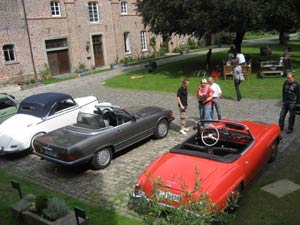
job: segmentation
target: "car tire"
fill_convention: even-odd
[[[169,129],[169,122],[165,119],[161,119],[157,124],[156,129],[155,127],[154,138],[157,139],[161,139],[167,136]]]
[[[42,133],[38,133],[33,136],[30,143],[30,152],[33,152],[35,150],[33,144],[33,143],[36,138],[45,134],[44,132],[40,132]]]
[[[276,140],[272,143],[272,147],[270,148],[272,148],[272,152],[271,157],[270,156],[269,162],[273,162],[276,158],[278,153],[278,144],[279,144],[277,140]]]
[[[111,148],[108,147],[106,148],[101,149],[95,153],[92,159],[91,164],[92,168],[96,170],[103,169],[109,166],[111,162],[112,158],[112,152]]]

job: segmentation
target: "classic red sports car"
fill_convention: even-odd
[[[169,206],[185,206],[192,200],[196,200],[204,193],[208,195],[211,202],[214,203],[218,210],[229,208],[236,208],[240,195],[239,193],[262,168],[267,163],[274,160],[277,154],[280,138],[280,127],[276,124],[268,124],[259,122],[243,121],[238,122],[227,119],[220,121],[215,121],[205,128],[200,128],[199,123],[197,126],[197,133],[192,136],[182,143],[159,157],[149,165],[139,178],[137,182],[132,197],[137,198],[157,199],[163,204]]]

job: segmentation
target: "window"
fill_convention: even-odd
[[[125,49],[125,53],[130,53],[131,52],[130,43],[130,33],[129,32],[125,32],[124,35],[124,39]]]
[[[0,110],[6,109],[12,107],[17,107],[16,103],[12,101],[12,100],[7,97],[3,97],[5,98],[0,99]]]
[[[128,10],[127,9],[127,2],[121,2],[121,14],[127,14]]]
[[[60,3],[56,1],[54,1],[50,3],[52,16],[58,16],[62,15],[60,13]]]
[[[95,23],[99,22],[99,13],[98,4],[95,2],[90,2],[89,4],[88,2],[89,14],[89,18],[90,22]]]
[[[67,39],[65,38],[61,38],[63,39],[57,39],[47,40],[45,41],[46,45],[46,49],[64,48],[68,46]]]
[[[71,107],[76,106],[76,103],[71,99],[63,99],[65,100],[61,100],[57,102],[51,110],[52,111],[48,114],[51,115],[52,115],[58,112],[68,108]]]
[[[147,32],[143,31],[141,33],[141,43],[142,51],[148,50],[147,49],[147,44],[146,33]]]
[[[15,61],[15,50],[14,45],[5,45],[4,44],[3,49],[5,60],[7,62]]]

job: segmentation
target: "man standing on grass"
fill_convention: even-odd
[[[290,71],[287,75],[287,79],[284,83],[282,89],[282,106],[279,119],[279,125],[281,130],[285,129],[284,128],[284,124],[285,118],[289,111],[289,115],[288,128],[287,134],[291,134],[293,132],[293,128],[295,120],[295,114],[293,111],[295,104],[299,104],[300,100],[300,95],[299,90],[300,92],[299,84],[298,82],[294,80],[294,76]]]
[[[189,85],[189,80],[185,78],[185,79],[182,80],[182,86],[178,89],[177,94],[177,99],[180,115],[180,129],[179,133],[185,135],[187,134],[188,128],[185,128],[186,124],[187,113],[188,101],[187,102],[188,93],[187,89]]]

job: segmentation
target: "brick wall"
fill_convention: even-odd
[[[73,73],[80,64],[84,64],[89,69],[95,67],[94,51],[92,43],[92,35],[102,35],[104,61],[105,65],[115,63],[117,59],[121,60],[126,56],[131,56],[134,58],[142,58],[150,54],[152,50],[149,45],[149,41],[153,34],[147,32],[147,39],[148,51],[141,51],[141,31],[147,31],[144,27],[142,23],[142,18],[136,15],[135,0],[127,0],[128,8],[128,12],[125,16],[121,14],[121,1],[117,0],[94,0],[99,4],[100,23],[90,23],[89,19],[88,4],[89,0],[60,0],[60,16],[51,16],[50,0],[25,0],[25,6],[29,31],[33,53],[34,62],[37,75],[44,69],[44,64],[48,63],[47,50],[45,44],[46,40],[66,38],[68,44],[67,48],[69,56],[70,73]],[[34,73],[33,64],[31,58],[29,43],[24,18],[22,0],[0,0],[0,44],[1,48],[0,55],[0,84],[7,82],[35,78]],[[6,44],[14,44],[16,47],[16,61],[12,63],[5,63],[2,47]],[[130,32],[131,52],[128,54],[125,53],[124,40],[124,32]],[[170,48],[171,50],[180,44],[179,36],[172,38],[173,44]],[[161,37],[157,37],[157,50],[161,44]]]

